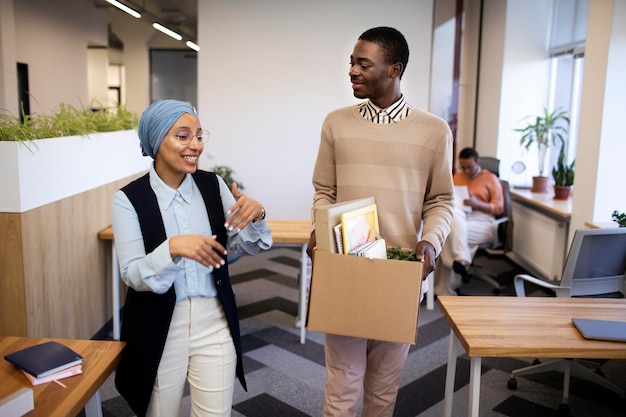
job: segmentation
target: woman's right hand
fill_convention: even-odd
[[[212,267],[218,269],[225,264],[224,256],[226,255],[226,249],[217,241],[216,236],[192,235],[180,235],[169,239],[170,252],[172,259],[179,256],[191,259],[196,261],[208,268]]]

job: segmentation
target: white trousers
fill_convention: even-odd
[[[224,416],[231,416],[236,364],[236,352],[222,307],[217,297],[208,298],[198,297],[176,303],[163,354],[159,367],[147,413],[147,417],[170,417],[181,416],[185,382],[189,381],[191,405],[191,417]]]
[[[456,290],[461,286],[461,277],[452,270],[452,265],[454,261],[464,261],[470,265],[476,252],[479,244],[492,241],[491,225],[494,219],[490,214],[476,211],[477,212],[467,213],[460,209],[455,207],[453,218],[451,224],[451,230],[446,240],[440,256],[437,261],[435,273],[435,295],[456,295]]]

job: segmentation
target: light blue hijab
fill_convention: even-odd
[[[199,120],[197,113],[194,107],[188,103],[176,100],[159,100],[151,104],[142,114],[138,126],[138,134],[140,141],[140,145],[144,156],[149,156],[154,159],[159,147],[168,131],[172,126],[183,114],[187,113]]]

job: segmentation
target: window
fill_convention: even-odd
[[[581,96],[581,91],[584,68],[584,50],[589,0],[556,0],[549,50],[551,60],[549,86],[549,100],[548,107],[552,110],[560,108],[566,110],[570,117],[570,128],[568,140],[565,144],[567,163],[573,161],[576,157]],[[548,166],[554,166],[557,162],[560,147],[552,147],[549,157]]]

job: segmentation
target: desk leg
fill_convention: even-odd
[[[116,252],[114,242],[112,242],[112,294],[113,334],[113,340],[120,340],[120,299],[119,288],[120,276],[119,261]]]
[[[299,307],[300,331],[300,343],[304,345],[306,338],[306,331],[305,327],[306,323],[307,299],[307,295],[308,283],[309,279],[307,271],[308,257],[306,250],[308,245],[306,243],[301,246],[301,260],[300,281],[299,296],[300,294]]]
[[[426,307],[427,305],[427,310],[433,310],[434,308],[434,290],[435,286],[434,277],[434,272],[432,272],[427,276],[428,286],[428,291],[426,295],[426,301],[427,299]]]
[[[453,330],[450,331],[450,337],[448,355],[448,362],[447,366],[445,387],[444,396],[444,400],[443,417],[451,417],[452,413],[452,407],[454,388],[456,369],[456,351],[457,339]]]
[[[479,405],[480,389],[481,367],[482,357],[471,357],[470,372],[469,402],[469,415],[473,417],[479,417]]]
[[[98,390],[86,404],[84,408],[85,408],[85,417],[103,417],[103,413],[102,411],[101,404],[100,391]]]

